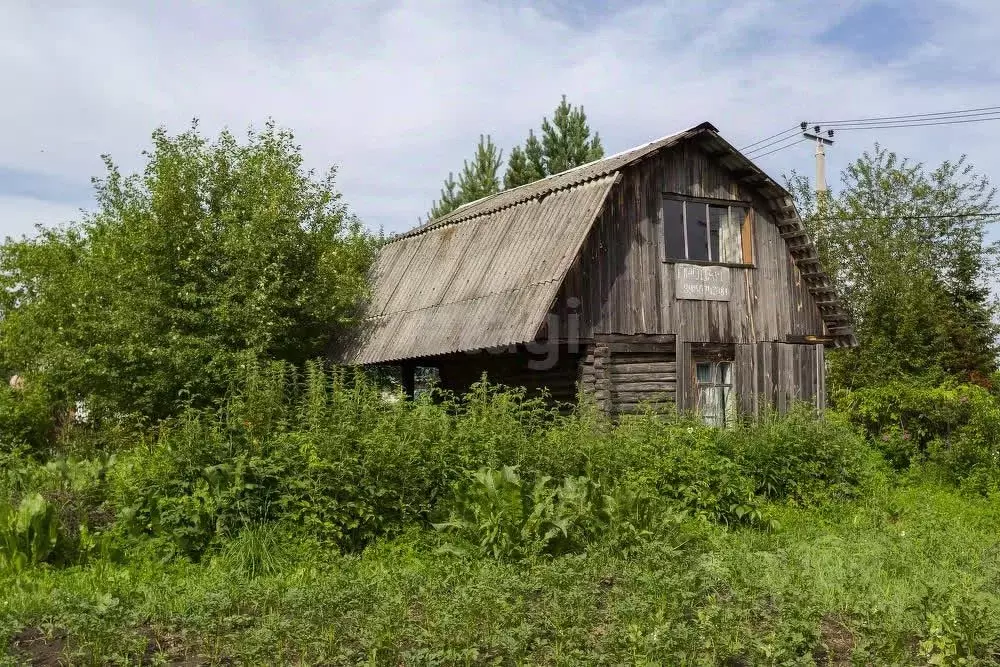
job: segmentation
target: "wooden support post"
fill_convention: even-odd
[[[403,362],[401,365],[401,379],[404,392],[408,399],[413,400],[415,396],[415,371],[416,365],[412,362]]]

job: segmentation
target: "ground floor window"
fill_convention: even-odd
[[[706,424],[721,427],[729,426],[734,423],[736,414],[735,397],[732,390],[733,384],[732,361],[696,361],[697,409]]]

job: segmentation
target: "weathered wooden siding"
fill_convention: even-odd
[[[772,407],[783,413],[797,403],[808,403],[822,410],[826,402],[824,349],[822,345],[792,344],[766,341],[754,344],[737,345],[734,372],[737,391],[740,397],[742,413],[758,415]]]
[[[727,170],[714,163],[695,143],[689,142],[666,150],[624,171],[622,180],[609,193],[603,210],[561,288],[554,307],[561,331],[568,331],[571,318],[576,316],[581,337],[590,338],[596,333],[634,333],[673,334],[683,341],[750,343],[763,340],[784,340],[791,335],[823,334],[823,320],[764,202],[746,192]],[[662,206],[664,192],[751,203],[753,210],[752,267],[731,266],[730,271],[731,301],[676,300],[673,263],[664,261]]]
[[[623,171],[621,180],[609,193],[602,211],[559,292],[546,333],[554,337],[594,341],[582,363],[582,383],[609,412],[621,412],[650,397],[645,393],[650,385],[615,369],[618,364],[632,372],[633,364],[649,365],[637,375],[664,389],[683,411],[696,408],[695,362],[716,348],[734,362],[734,387],[743,413],[760,414],[769,405],[783,411],[798,400],[824,407],[825,390],[822,346],[786,343],[790,337],[825,333],[822,316],[800,273],[768,206],[692,141],[667,149]],[[676,300],[675,263],[666,261],[663,237],[663,200],[666,193],[747,203],[752,210],[751,265],[729,265],[730,301]],[[623,346],[630,336],[673,336],[677,348],[648,354],[635,353],[627,362],[613,352],[612,345]]]
[[[679,410],[695,410],[697,403],[697,388],[695,380],[695,362],[705,360],[733,360],[733,389],[739,402],[739,412],[746,415],[760,415],[773,407],[782,414],[799,402],[809,404],[821,409],[825,409],[824,350],[822,345],[798,344],[765,341],[757,343],[729,345],[702,344],[686,342],[677,344],[678,382],[677,405]]]

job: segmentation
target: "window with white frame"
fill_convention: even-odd
[[[744,235],[749,236],[749,208],[744,205],[670,197],[663,200],[663,222],[666,259],[697,262],[745,264],[751,263],[749,238],[743,239]]]
[[[698,412],[707,425],[722,427],[730,426],[734,423],[736,415],[735,396],[733,392],[733,382],[732,361],[697,361],[695,365],[698,402],[697,406]]]

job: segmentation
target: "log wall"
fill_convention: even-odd
[[[580,362],[580,384],[582,390],[595,398],[599,406],[611,414],[633,413],[647,408],[658,409],[672,409],[675,402],[677,365],[675,358],[675,338],[669,335],[597,335]]]

